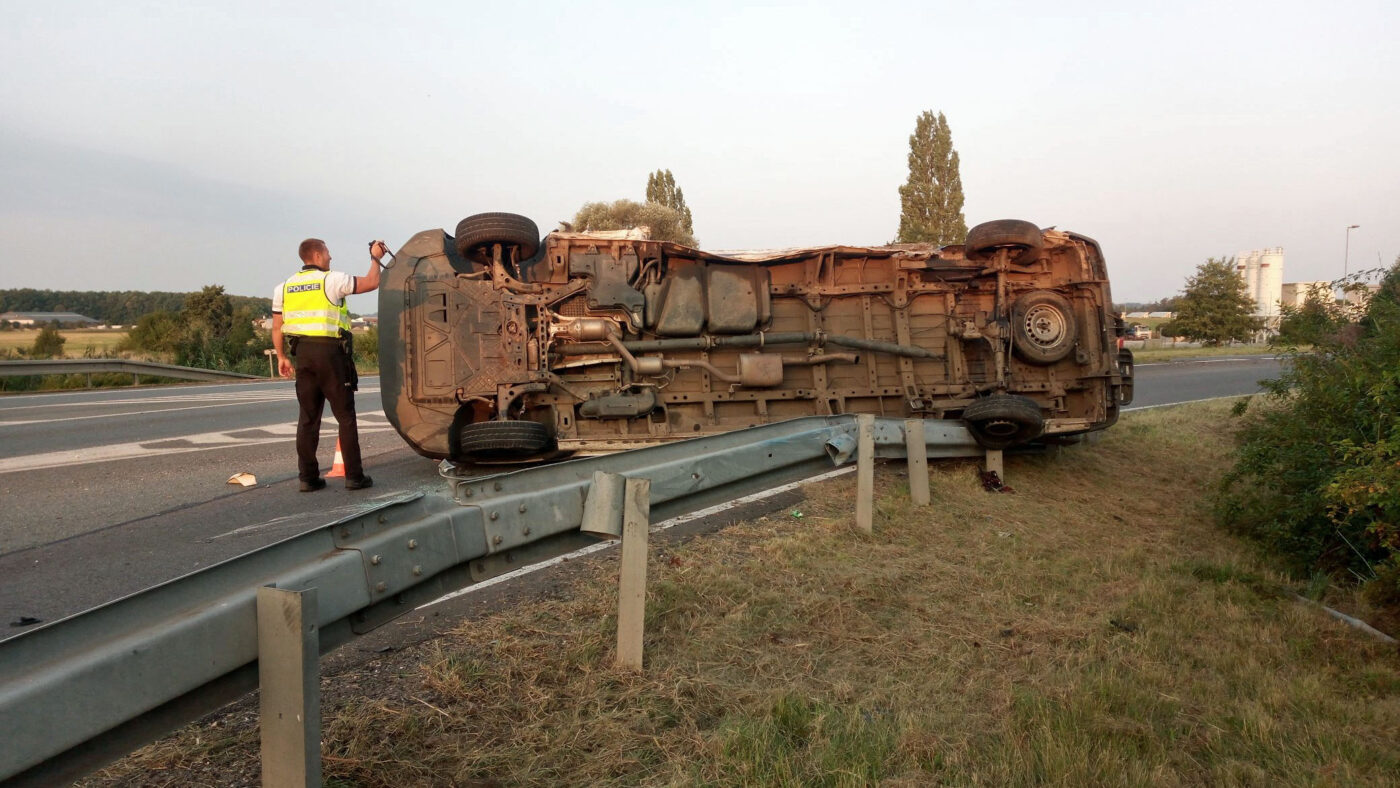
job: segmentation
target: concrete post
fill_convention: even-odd
[[[905,428],[907,465],[912,503],[916,506],[927,506],[930,502],[930,493],[924,429],[924,421],[920,419],[909,419],[904,422]]]
[[[321,785],[319,671],[319,634],[316,627],[317,601],[315,588],[297,592],[262,586],[257,593],[258,658],[260,690],[260,721],[262,784],[266,788],[308,788]]]
[[[627,479],[623,512],[622,549],[620,576],[617,645],[617,663],[619,667],[641,671],[643,664],[643,646],[649,526],[649,479]]]
[[[858,434],[856,522],[857,528],[866,533],[873,533],[873,479],[874,457],[874,434],[875,416],[871,414],[859,414],[857,418]]]
[[[1003,450],[986,450],[985,467],[986,471],[996,473],[999,479],[1005,481],[1003,466]]]

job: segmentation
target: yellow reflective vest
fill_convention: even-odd
[[[332,303],[325,293],[324,288],[327,271],[313,269],[299,272],[284,282],[282,310],[284,333],[301,336],[325,337],[338,338],[342,331],[349,332],[351,326],[348,306],[342,298],[340,304]]]

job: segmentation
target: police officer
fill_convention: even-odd
[[[324,241],[312,238],[300,243],[301,270],[278,286],[274,294],[272,335],[280,376],[290,378],[295,374],[299,414],[296,441],[301,492],[310,492],[324,488],[316,455],[324,406],[327,401],[339,425],[339,436],[346,474],[346,490],[357,490],[372,487],[372,479],[363,472],[354,401],[357,379],[352,356],[350,320],[345,296],[376,291],[380,282],[380,260],[387,249],[381,240],[370,244],[371,265],[366,276],[356,277],[328,269],[332,258]],[[283,345],[290,345],[291,359]]]

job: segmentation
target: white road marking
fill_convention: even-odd
[[[295,423],[277,423],[229,430],[151,439],[141,441],[105,445],[62,451],[26,455],[0,459],[0,474],[74,466],[226,448],[237,448],[285,442],[294,438],[296,430]],[[360,425],[360,435],[392,431],[393,426],[386,424]],[[336,435],[336,425],[333,419],[328,419],[323,425],[322,438]],[[357,414],[360,419],[370,418],[376,421],[384,416],[381,410]],[[254,431],[269,433],[265,436],[238,437],[236,433],[245,433]]]
[[[745,504],[762,500],[799,487],[837,477],[853,472],[857,468],[853,464],[782,485],[669,519],[651,526],[650,532],[659,532],[681,524],[713,515]],[[621,541],[604,541],[479,582],[442,596],[416,608],[421,610],[464,595],[580,557],[616,546]]]

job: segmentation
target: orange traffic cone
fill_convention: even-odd
[[[346,474],[341,448],[340,440],[337,439],[336,447],[333,460],[333,468],[326,474],[326,478],[344,478]]]

